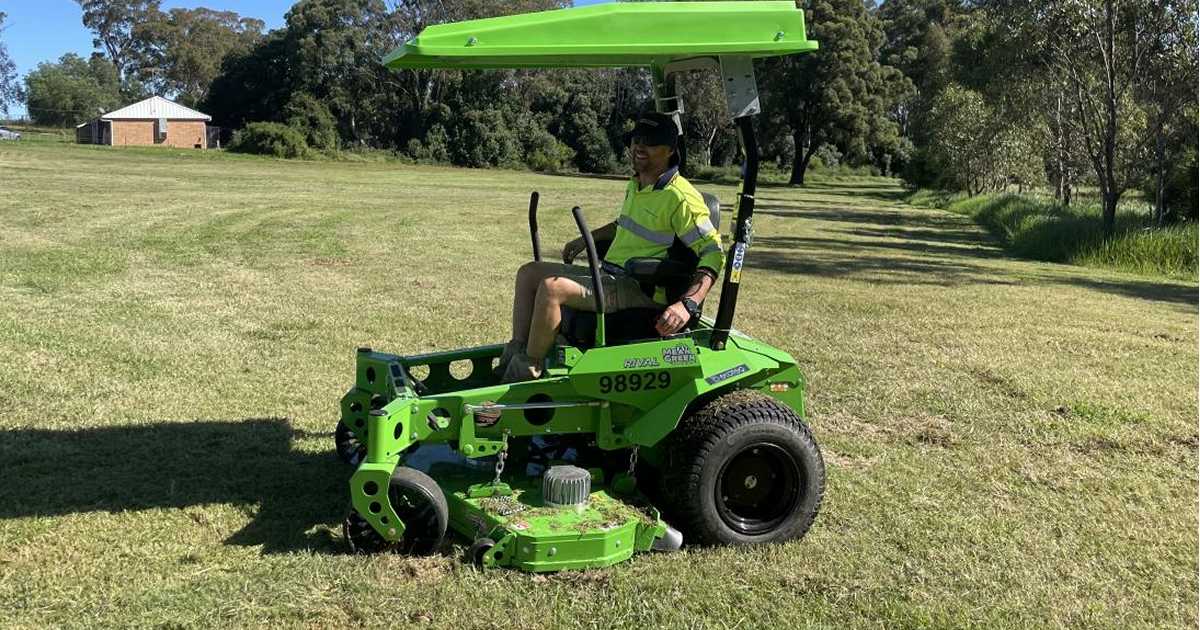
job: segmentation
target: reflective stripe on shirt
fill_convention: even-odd
[[[630,216],[622,214],[618,219],[617,225],[644,239],[660,245],[671,245],[674,241],[675,235],[669,232],[665,233],[652,230],[641,225],[634,221]]]
[[[707,219],[697,222],[696,227],[685,234],[681,236],[681,240],[689,247],[701,239],[710,235],[716,231],[715,227]]]

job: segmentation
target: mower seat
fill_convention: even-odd
[[[676,236],[666,259],[646,258],[634,258],[626,262],[625,271],[641,284],[647,295],[653,295],[659,287],[665,289],[668,303],[675,303],[687,291],[699,261],[698,256]],[[606,342],[611,345],[661,338],[654,326],[664,308],[634,308],[606,314]],[[559,335],[567,344],[581,348],[592,348],[595,343],[596,313],[563,307]],[[709,193],[702,193],[713,227],[720,228],[720,203],[717,197]],[[603,259],[611,245],[611,240],[596,241],[599,256]],[[696,325],[696,317],[685,326],[689,330]]]

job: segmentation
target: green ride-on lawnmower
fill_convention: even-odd
[[[715,320],[698,316],[680,333],[660,338],[652,325],[660,311],[640,309],[606,313],[599,268],[606,243],[594,242],[578,206],[572,213],[585,242],[596,301],[596,313],[565,312],[557,346],[547,358],[543,379],[503,385],[493,370],[503,344],[407,357],[359,348],[354,387],[343,397],[335,441],[340,456],[357,467],[349,483],[352,507],[343,529],[351,550],[427,554],[439,549],[449,527],[471,540],[468,559],[484,567],[509,567],[538,572],[610,566],[641,551],[678,549],[682,543],[733,544],[779,542],[802,537],[813,523],[822,499],[825,476],[821,454],[804,421],[804,378],[791,355],[732,329],[751,232],[759,158],[752,120],[759,109],[753,59],[813,51],[818,45],[806,37],[803,13],[791,2],[733,2],[617,3],[431,26],[383,61],[392,69],[458,69],[637,66],[652,69],[657,109],[679,118],[682,103],[670,80],[676,72],[718,67],[744,155],[743,179],[732,228]],[[697,260],[686,249],[666,260],[633,259],[625,269],[649,291],[661,286],[678,297],[691,277]],[[528,208],[534,258],[540,260],[536,192]],[[719,204],[707,195],[714,226],[719,224]]]

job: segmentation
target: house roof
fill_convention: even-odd
[[[159,96],[154,96],[144,100],[102,115],[100,119],[109,120],[138,119],[156,119],[163,118],[173,120],[196,120],[211,121],[211,116],[202,113]]]

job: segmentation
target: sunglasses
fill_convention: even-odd
[[[635,135],[630,137],[630,145],[639,144],[645,146],[670,146],[669,144],[661,142],[659,139],[639,135]]]

